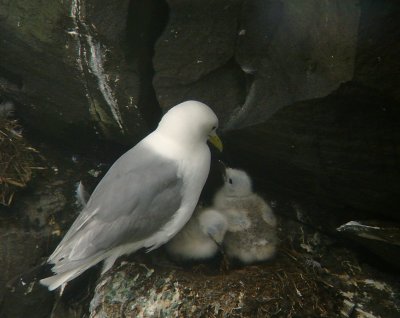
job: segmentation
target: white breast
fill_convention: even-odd
[[[203,142],[183,147],[172,140],[154,131],[143,141],[161,156],[177,162],[178,166],[178,177],[183,178],[183,185],[182,202],[180,207],[177,211],[172,219],[158,232],[146,240],[145,246],[151,250],[156,248],[170,240],[176,233],[180,231],[190,218],[196,206],[201,192],[209,173],[210,165],[210,151],[207,145]]]

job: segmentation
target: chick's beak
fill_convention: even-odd
[[[224,182],[228,181],[227,180],[227,175],[226,170],[227,168],[225,164],[222,160],[218,160],[218,161],[220,165],[222,177]]]
[[[213,133],[208,136],[208,139],[212,145],[213,144],[221,153],[223,149],[223,145],[221,140],[216,133]]]

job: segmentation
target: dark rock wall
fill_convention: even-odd
[[[161,114],[159,106],[166,109],[186,99],[199,99],[213,106],[226,129],[237,128],[264,121],[280,108],[298,101],[326,96],[345,82],[353,79],[359,34],[360,18],[370,20],[362,10],[376,11],[368,5],[355,1],[298,2],[270,0],[250,1],[242,0],[206,1],[153,0],[144,2],[138,1],[118,0],[111,3],[99,0],[78,0],[48,4],[40,0],[28,1],[0,1],[0,27],[2,39],[0,69],[0,92],[18,102],[22,116],[34,127],[66,139],[73,135],[97,133],[106,138],[132,144],[154,126]],[[383,14],[392,14],[387,5],[382,5]]]
[[[296,200],[309,199],[314,200],[321,206],[329,206],[335,209],[332,219],[349,210],[365,211],[364,217],[389,217],[400,220],[398,210],[400,187],[398,181],[400,177],[400,125],[400,110],[397,103],[390,99],[386,99],[364,87],[357,87],[347,84],[329,97],[301,103],[283,109],[274,115],[265,123],[230,132],[225,139],[226,145],[230,152],[231,161],[250,170],[267,193],[285,193]]]
[[[360,8],[357,1],[300,2],[282,1],[170,1],[170,19],[166,29],[156,44],[154,84],[160,104],[164,107],[170,107],[185,99],[199,99],[207,101],[217,109],[226,128],[235,128],[261,122],[267,118],[280,108],[300,100],[306,100],[327,95],[353,77]],[[220,75],[216,83],[214,79],[216,74]]]
[[[227,163],[249,170],[264,193],[291,201],[305,201],[315,203],[318,208],[304,212],[320,214],[317,224],[330,226],[330,230],[355,214],[368,218],[386,218],[399,221],[400,187],[400,133],[399,129],[400,77],[400,2],[396,0],[330,0],[326,1],[254,0],[147,0],[76,0],[51,2],[40,0],[0,0],[0,99],[14,101],[25,126],[59,142],[80,145],[85,149],[99,137],[131,146],[156,125],[163,111],[184,100],[195,99],[208,103],[220,117]],[[2,250],[7,253],[14,235],[26,232],[6,230],[0,224],[1,234],[4,239]],[[2,283],[13,273],[7,271],[7,278],[0,277]],[[8,270],[11,263],[0,265]]]
[[[45,1],[0,1],[0,25],[2,44],[0,48],[0,81],[1,93],[17,102],[21,116],[32,126],[49,134],[55,134],[60,140],[78,136],[84,136],[88,133],[94,134],[98,130],[105,138],[123,141],[127,135],[136,140],[145,133],[147,126],[138,110],[139,80],[137,71],[130,68],[125,59],[125,55],[120,42],[124,35],[129,1],[119,1],[105,5],[99,1],[84,1],[58,2],[49,4]]]
[[[0,206],[0,317],[22,317],[26,316],[37,317],[49,317],[54,296],[39,286],[37,278],[43,275],[40,265],[44,263],[44,258],[48,253],[49,247],[53,248],[61,233],[61,220],[62,211],[68,211],[63,216],[67,223],[75,215],[73,206],[66,196],[66,189],[71,187],[70,181],[65,180],[72,175],[63,169],[64,177],[57,176],[53,171],[49,171],[47,177],[37,178],[33,187],[26,190],[23,195],[19,195],[11,210]]]
[[[155,76],[153,81],[160,107],[168,108],[187,99],[194,99],[201,100],[213,106],[221,120],[226,122],[231,110],[241,105],[244,100],[244,91],[245,87],[244,76],[234,59],[241,5],[241,1],[168,1],[170,9],[170,17],[167,25],[163,33],[156,43],[154,60]]]
[[[65,138],[79,131],[93,132],[94,125],[105,138],[131,143],[146,133],[148,127],[154,127],[161,113],[159,107],[168,108],[186,99],[199,99],[213,106],[226,129],[238,128],[265,121],[280,108],[301,101],[327,96],[343,83],[354,80],[398,99],[398,28],[396,23],[400,8],[396,1],[321,1],[296,2],[280,0],[169,1],[153,0],[144,2],[121,0],[110,3],[99,0],[75,0],[68,3],[49,4],[36,0],[32,1],[0,2],[0,28],[2,36],[0,71],[1,93],[19,102],[22,115],[36,128],[52,131]]]
[[[156,125],[163,111],[184,100],[196,99],[211,105],[220,119],[227,164],[247,169],[254,178],[256,187],[269,199],[276,199],[282,211],[286,203],[297,220],[332,233],[337,226],[354,218],[399,221],[400,187],[400,2],[396,0],[319,0],[301,1],[279,0],[76,0],[62,1],[26,0],[0,0],[0,100],[15,101],[18,115],[30,132],[39,131],[42,137],[55,139],[61,147],[67,143],[90,152],[95,148],[108,152],[98,137],[125,145],[133,145]],[[60,170],[49,180],[41,177],[16,199],[16,205],[0,212],[0,317],[26,316],[33,312],[38,317],[47,317],[53,307],[53,297],[36,282],[40,275],[30,269],[48,255],[74,218],[78,209],[73,206],[73,183],[80,179],[75,167]],[[368,243],[375,250],[384,251],[384,260],[393,252]],[[43,304],[39,311],[34,309],[37,303]],[[23,273],[34,277],[25,281]],[[398,269],[397,258],[391,260]]]
[[[36,148],[44,159],[36,164],[44,169],[34,173],[34,177],[25,189],[15,194],[14,204],[9,208],[0,205],[0,318],[32,317],[36,318],[51,317],[83,317],[83,314],[58,314],[54,312],[53,306],[57,293],[51,293],[39,283],[40,279],[51,274],[50,267],[43,265],[79,213],[81,207],[77,203],[75,195],[77,182],[83,180],[96,180],[90,173],[94,175],[101,174],[103,166],[98,164],[102,154],[97,154],[84,160],[61,147],[57,148],[47,147],[42,144]],[[69,301],[72,299],[86,302],[86,288],[81,288],[74,291],[74,297],[68,297]]]
[[[226,151],[234,153],[233,159],[246,167],[258,157],[261,162],[276,162],[276,169],[260,168],[269,183],[289,194],[301,193],[356,209],[376,211],[382,206],[383,214],[393,216],[398,192],[396,184],[398,156],[397,110],[399,101],[400,73],[400,30],[399,26],[400,6],[399,1],[341,0],[296,2],[283,0],[246,0],[200,1],[165,0],[138,1],[118,0],[111,3],[99,0],[80,0],[52,3],[20,0],[0,2],[0,95],[16,102],[19,114],[27,124],[59,140],[88,145],[96,134],[108,139],[132,145],[156,125],[162,111],[184,100],[198,99],[211,105],[221,120],[221,130],[227,133],[229,146]],[[346,94],[338,87],[347,82]],[[249,141],[244,139],[249,133],[253,138]],[[260,126],[238,130],[256,124]],[[247,152],[255,154],[249,160]]]
[[[353,80],[358,82],[393,98],[400,103],[400,61],[398,57],[400,56],[400,45],[398,40],[400,36],[399,20],[400,16],[400,6],[398,2],[390,0],[376,1],[365,0],[360,2],[361,8],[361,12],[357,44],[357,51],[355,63],[355,70]]]
[[[247,73],[255,75],[244,105],[233,122],[241,126],[260,122],[266,119],[281,107],[292,104],[298,101],[311,99],[328,95],[342,83],[351,79],[353,74],[355,50],[360,9],[357,1],[330,1],[326,2],[316,1],[299,2],[285,1],[245,1],[242,16],[243,22],[239,36],[238,49],[236,57],[243,70]],[[269,17],[264,24],[264,17]]]

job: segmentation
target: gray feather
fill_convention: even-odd
[[[53,271],[59,273],[73,268],[88,259],[95,258],[100,254],[117,246],[147,238],[162,228],[172,217],[179,208],[182,200],[182,180],[178,175],[178,168],[175,162],[161,158],[140,144],[121,156],[115,163],[96,188],[85,207],[49,260],[55,264]]]

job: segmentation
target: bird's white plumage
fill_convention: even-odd
[[[190,220],[180,232],[170,241],[166,245],[166,250],[174,259],[181,260],[201,260],[211,258],[217,254],[219,246],[222,242],[228,226],[227,219],[223,214],[216,210],[211,208],[197,208]]]
[[[218,126],[218,119],[211,109],[204,104],[194,101],[188,101],[173,107],[162,118],[156,130],[117,160],[97,186],[86,205],[48,261],[53,265],[54,276],[42,279],[41,283],[47,286],[52,290],[64,284],[99,262],[105,260],[103,272],[107,271],[120,255],[131,253],[141,248],[154,249],[171,239],[188,221],[197,203],[201,191],[208,175],[210,164],[210,152],[206,142],[209,136],[215,136],[215,131]]]
[[[243,263],[248,264],[269,259],[275,255],[278,241],[276,230],[277,222],[276,218],[272,210],[266,202],[259,196],[252,191],[252,186],[250,177],[242,170],[227,168],[224,185],[216,194],[214,198],[214,207],[226,216],[228,223],[228,229],[225,236],[223,244],[224,250],[228,257],[239,260]]]

